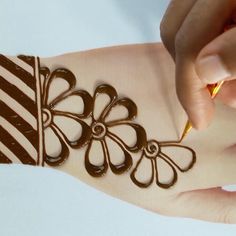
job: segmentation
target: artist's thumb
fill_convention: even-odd
[[[219,36],[206,46],[202,49],[196,60],[195,67],[196,65],[196,71],[198,75],[203,82],[207,84],[213,84],[218,82],[222,80],[230,80],[236,78],[236,27],[230,30]]]

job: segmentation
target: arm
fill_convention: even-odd
[[[192,132],[181,145],[173,142],[178,139],[186,120],[185,114],[178,102],[175,91],[173,62],[160,43],[147,45],[133,45],[100,49],[68,54],[50,58],[40,58],[40,72],[42,135],[41,163],[46,167],[51,167],[66,172],[95,187],[111,195],[153,211],[171,215],[179,215],[218,221],[217,217],[210,215],[213,209],[222,209],[221,205],[217,203],[217,198],[225,199],[232,204],[235,194],[227,194],[217,187],[226,184],[233,183],[235,176],[235,163],[232,158],[233,152],[225,150],[234,143],[234,129],[232,124],[235,111],[218,103],[217,117],[209,129],[201,133]],[[99,122],[98,118],[108,103],[112,111]],[[141,156],[147,154],[150,147],[154,158]],[[228,133],[227,140],[222,134],[222,126]],[[209,200],[213,193],[216,198],[215,202]],[[99,136],[103,138],[107,142],[100,142]],[[155,140],[152,145],[148,146],[150,140]],[[204,213],[207,207],[209,215]],[[195,207],[199,201],[201,206]],[[114,137],[119,137],[122,142]],[[158,152],[160,148],[162,155]]]

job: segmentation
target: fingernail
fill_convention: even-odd
[[[211,84],[216,83],[227,78],[231,76],[231,73],[230,73],[220,57],[217,55],[210,55],[212,56],[208,56],[201,59],[197,62],[197,72],[200,78],[203,82],[207,84]]]

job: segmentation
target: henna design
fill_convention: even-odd
[[[94,114],[92,114],[92,123],[91,127],[92,131],[92,138],[89,143],[85,155],[85,166],[89,174],[95,177],[101,176],[105,174],[107,170],[109,165],[113,173],[117,174],[121,174],[129,169],[132,165],[132,158],[129,152],[136,152],[142,149],[146,142],[146,134],[144,129],[139,125],[132,122],[132,120],[136,117],[137,113],[137,107],[130,99],[126,98],[122,98],[118,99],[117,93],[115,89],[111,86],[107,84],[104,84],[97,87],[95,91],[93,100],[95,105],[95,99],[100,94],[104,94],[108,95],[110,100],[108,105],[104,109],[97,120],[94,118]],[[128,125],[134,129],[137,137],[136,142],[132,147],[129,146],[120,138],[109,130],[109,127],[117,126],[123,124]],[[106,138],[110,138],[121,148],[123,152],[125,157],[123,162],[118,165],[112,164],[112,156],[110,156],[109,148],[106,141]],[[103,153],[103,164],[98,166],[91,163],[89,157],[91,147],[95,141],[97,139],[102,147]],[[117,106],[123,106],[127,108],[128,114],[126,118],[111,121],[107,122],[105,120],[109,115],[112,109]]]
[[[185,172],[192,168],[196,160],[196,155],[194,151],[190,148],[176,143],[160,142],[159,142],[155,140],[149,140],[145,148],[143,150],[140,158],[137,163],[135,167],[132,171],[130,176],[133,182],[140,187],[145,188],[149,186],[153,183],[155,177],[156,179],[156,184],[161,187],[164,188],[168,188],[172,186],[176,183],[177,179],[177,172],[175,168],[182,172]],[[162,151],[163,147],[175,147],[182,148],[188,151],[192,154],[191,157],[190,163],[184,168],[181,167],[177,164],[167,155]],[[135,175],[140,165],[144,158],[147,158],[151,163],[151,177],[149,181],[143,182],[139,180],[138,179]],[[161,182],[159,178],[158,167],[157,162],[158,158],[163,160],[171,169],[173,174],[173,178],[170,182],[166,183]]]
[[[0,130],[0,163],[10,163],[14,162],[19,163],[35,165],[39,163],[39,131],[37,122],[38,120],[38,109],[36,95],[36,77],[35,66],[37,62],[34,57],[28,57],[26,61],[24,57],[20,57],[13,60],[0,54]]]
[[[40,62],[39,58],[30,56],[20,55],[16,58],[9,58],[0,54],[0,163],[11,163],[16,162],[33,165],[44,165],[57,166],[62,164],[69,158],[70,148],[77,149],[86,146],[84,161],[86,170],[91,176],[98,177],[105,175],[109,167],[113,173],[118,175],[130,170],[133,164],[132,154],[136,152],[141,152],[141,156],[134,168],[130,173],[130,177],[134,184],[140,187],[145,188],[151,185],[155,177],[157,186],[164,188],[168,188],[174,185],[177,180],[177,170],[184,172],[192,168],[196,160],[196,154],[191,148],[181,145],[176,142],[159,142],[155,140],[147,140],[145,129],[140,125],[134,122],[137,115],[137,106],[130,98],[119,98],[115,89],[111,85],[105,84],[98,85],[95,91],[93,97],[86,91],[76,89],[76,79],[73,73],[65,68],[58,68],[51,72],[49,68],[40,66]],[[163,151],[165,147],[172,147],[181,148],[191,154],[190,162],[185,168],[181,167],[169,156]],[[112,127],[117,127],[125,125],[135,130],[136,140],[134,145],[130,146],[111,130]],[[63,124],[72,120],[81,131],[79,137],[71,139],[62,127],[62,124],[56,121],[58,117],[63,119]],[[158,160],[163,160],[171,169],[173,176],[172,180],[167,183],[161,181],[158,170]],[[69,107],[61,109],[59,105],[73,97],[81,98],[83,104],[83,108],[82,112],[78,112],[70,111]],[[144,159],[150,161],[151,167],[150,171],[151,175],[150,179],[146,182],[139,180],[136,175],[138,170]],[[111,154],[108,139],[114,142],[122,151],[124,155],[124,159],[122,163],[114,164],[114,158]],[[102,146],[102,157],[98,156],[97,158],[102,158],[102,164],[96,165],[91,162],[91,149],[96,141]],[[97,119],[94,115],[96,100],[99,95],[107,95],[109,98],[109,102],[101,112]],[[107,120],[110,116],[113,110],[117,105],[126,108],[128,115],[124,118]],[[51,98],[52,84],[60,79],[67,84],[61,92],[53,98]],[[45,140],[49,140],[48,133],[51,133],[51,138],[60,144],[59,150],[53,150],[58,153],[50,154]],[[91,118],[92,122],[88,124],[87,118]],[[51,149],[56,146],[52,145]]]
[[[52,166],[56,166],[63,163],[67,159],[69,155],[69,150],[68,145],[72,148],[81,148],[90,140],[91,136],[91,130],[89,127],[82,119],[90,116],[92,109],[93,104],[92,102],[92,98],[89,93],[83,90],[75,90],[76,79],[72,72],[66,69],[61,68],[57,69],[51,73],[48,68],[44,67],[40,70],[44,77],[42,96],[42,112],[44,117],[43,122],[44,132],[46,129],[50,129],[58,139],[61,145],[61,149],[60,153],[54,156],[47,154],[47,147],[44,143],[45,150],[44,155],[44,160],[47,164]],[[54,118],[58,116],[63,117],[64,120],[71,119],[77,122],[81,127],[81,135],[75,140],[71,141],[62,130],[59,125],[54,122]],[[72,96],[77,96],[82,98],[84,106],[83,112],[79,114],[72,113],[68,111],[61,111],[56,108],[59,103],[71,97]],[[59,78],[63,79],[70,86],[62,92],[55,98],[51,101],[49,101],[49,92],[50,86],[54,80]],[[45,131],[44,133],[45,137],[47,134]]]

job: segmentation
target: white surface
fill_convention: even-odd
[[[203,235],[225,236],[236,234],[236,226],[207,223],[188,219],[182,219],[163,217],[136,207],[108,196],[96,190],[65,174],[47,169],[24,166],[0,166],[0,236],[9,236],[13,235],[22,236],[42,236],[70,236],[79,235],[83,236],[92,235],[104,236],[123,235],[139,236],[154,235],[196,236]],[[79,0],[50,0],[32,1],[0,0],[0,37],[1,53],[13,55],[20,53],[44,56],[56,55],[65,52],[119,44],[135,43],[159,41],[159,23],[168,1],[162,0],[105,0],[95,1],[89,0],[85,1]]]
[[[0,42],[2,53],[8,53],[12,54],[21,53],[36,54],[42,56],[49,56],[60,53],[90,48],[107,46],[111,45],[132,43],[139,42],[156,41],[160,39],[159,34],[159,22],[164,9],[168,1],[162,0],[143,0],[139,1],[131,0],[104,0],[94,1],[90,0],[86,1],[78,0],[59,0],[61,1],[51,0],[47,1],[25,0],[21,1],[13,0],[0,0],[0,17],[1,35]]]

